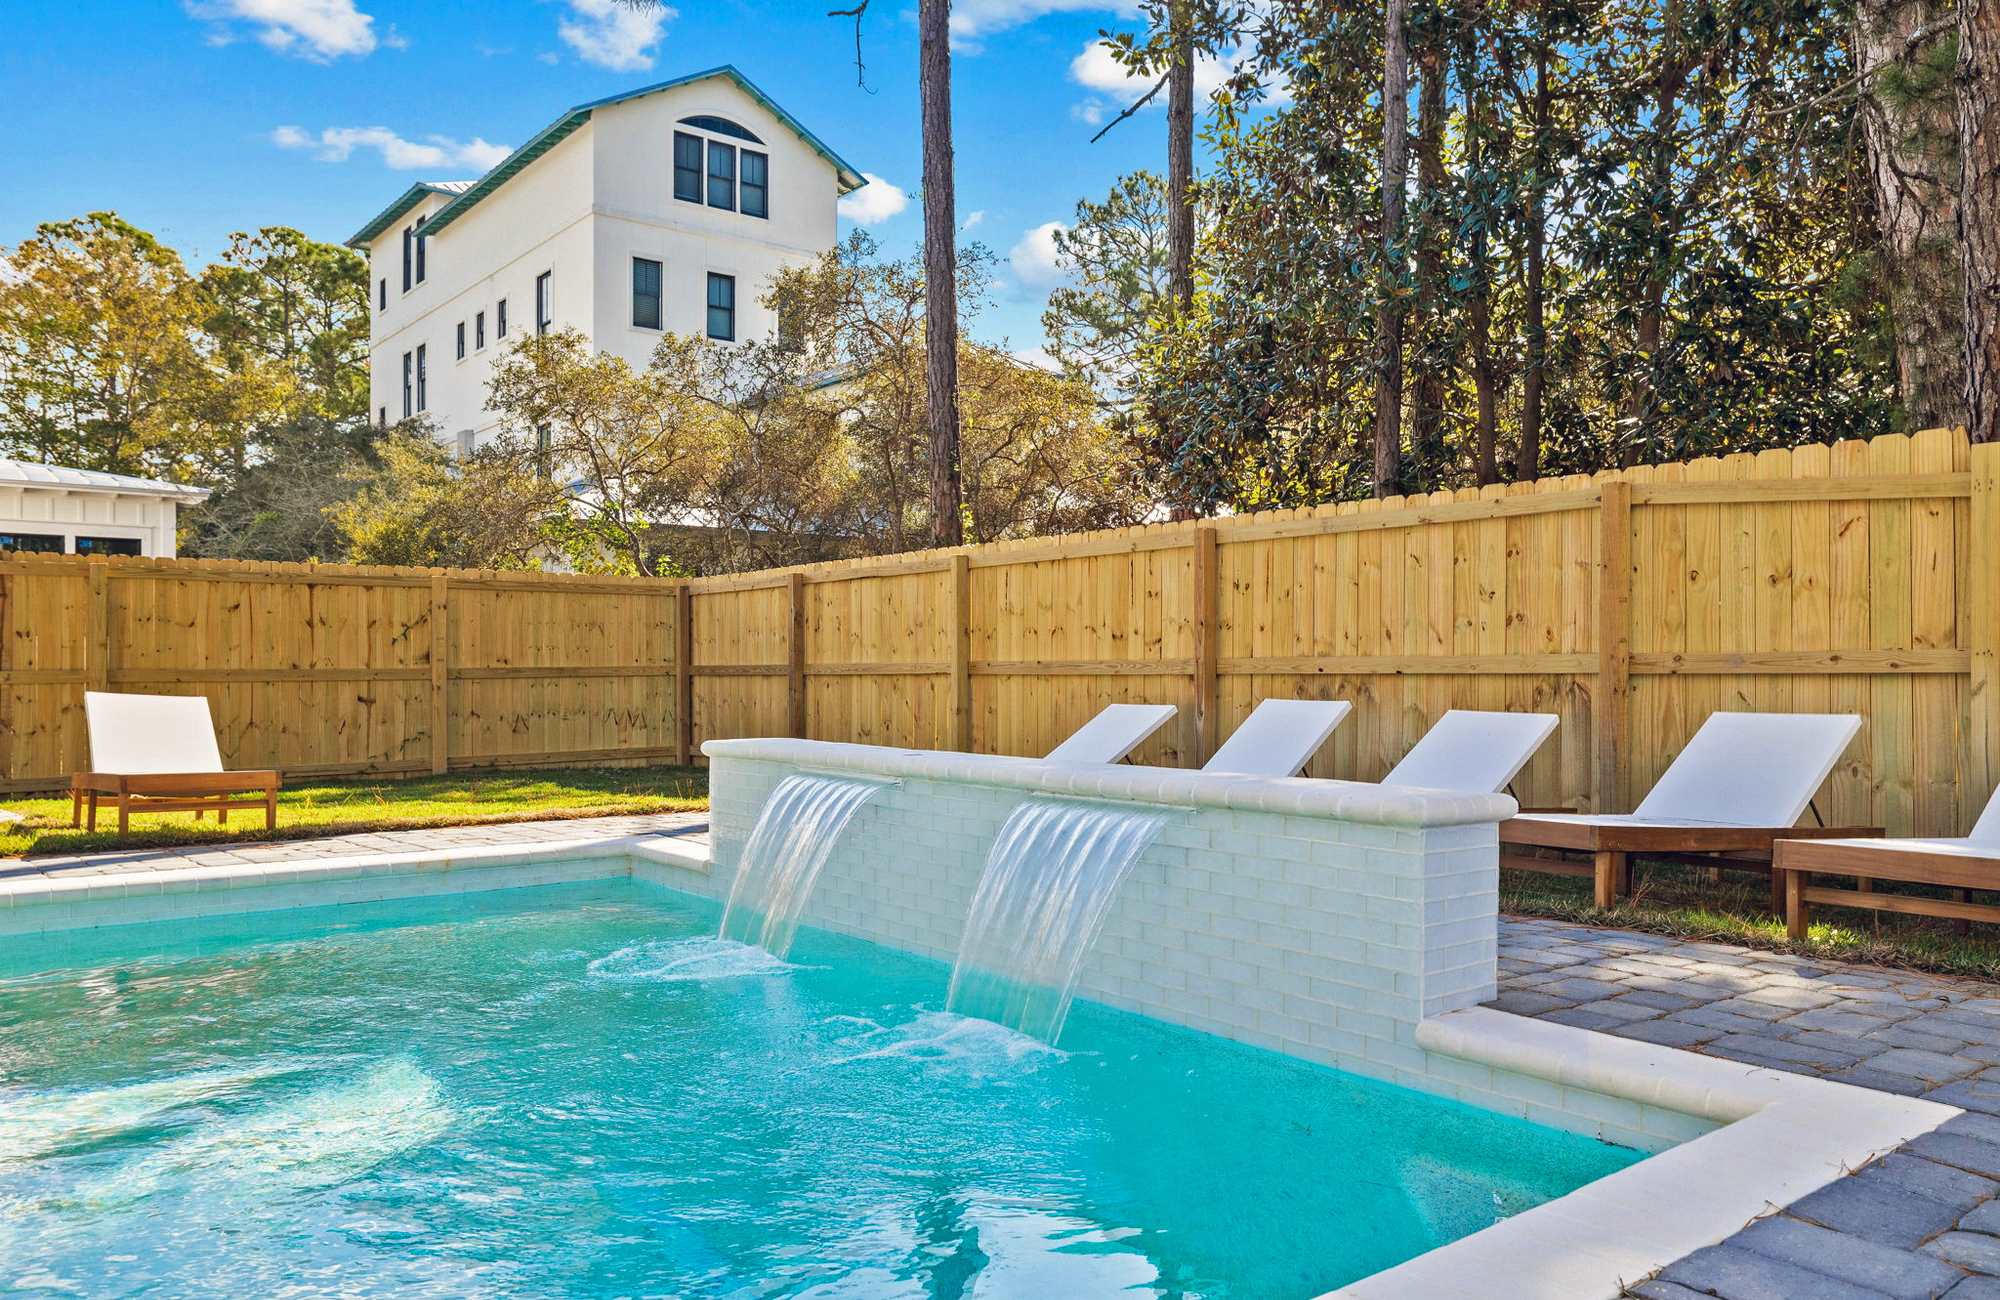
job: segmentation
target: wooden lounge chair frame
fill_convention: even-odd
[[[1787,839],[1868,837],[1882,834],[1880,827],[1769,827],[1563,822],[1519,816],[1500,823],[1501,867],[1594,878],[1595,906],[1606,910],[1631,891],[1630,856],[1635,855],[1693,865],[1772,872],[1771,910],[1783,912],[1784,889],[1773,868],[1774,845]],[[1589,861],[1506,852],[1510,848],[1537,848],[1587,855]]]
[[[215,773],[147,774],[75,773],[71,780],[73,827],[81,825],[95,832],[100,801],[108,796],[116,804],[119,833],[128,833],[131,815],[136,812],[194,811],[198,821],[205,811],[216,811],[218,823],[226,825],[230,809],[264,810],[267,830],[275,829],[277,793],[280,787],[280,774],[274,770],[243,770]],[[257,793],[256,799],[231,799],[232,794]]]
[[[274,770],[224,770],[206,698],[199,696],[155,696],[86,691],[84,702],[93,766],[103,768],[72,774],[72,824],[95,830],[100,803],[108,797],[116,804],[120,834],[128,832],[133,812],[194,811],[198,820],[206,811],[215,810],[219,824],[226,824],[231,809],[264,809],[267,830],[274,829],[280,774]]]
[[[1789,937],[1805,939],[1813,903],[1967,921],[2000,922],[2000,905],[1969,902],[1968,890],[2000,890],[2000,790],[1996,790],[1969,835],[1959,838],[1897,838],[1870,842],[1781,840],[1775,848],[1774,875],[1783,891]],[[1950,889],[1952,897],[1944,899],[1876,892],[1872,886],[1877,879],[1929,885]],[[1812,884],[1815,873],[1855,877],[1854,889]]]

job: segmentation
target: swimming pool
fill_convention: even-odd
[[[947,966],[809,927],[784,963],[716,941],[717,905],[647,884],[623,880],[87,930],[10,940],[0,974],[0,1286],[53,1294],[890,1296],[1311,1296],[1387,1267],[1636,1162],[1639,1153],[1080,1001],[1057,1049],[942,1012]]]

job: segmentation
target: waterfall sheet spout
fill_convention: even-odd
[[[889,783],[806,773],[787,776],[770,795],[746,844],[719,929],[721,938],[757,946],[782,959],[789,952],[813,884],[853,814]]]
[[[992,846],[969,912],[946,1003],[949,1011],[994,1021],[1053,1044],[1058,1039],[1069,1008],[1080,966],[1131,866],[1164,825],[1168,813],[1139,807],[1035,798],[1020,805],[1009,816]]]

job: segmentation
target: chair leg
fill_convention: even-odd
[[[129,798],[128,794],[120,793],[118,797],[118,828],[121,836],[129,834],[130,809]]]
[[[1769,902],[1770,909],[1774,915],[1782,917],[1788,915],[1788,906],[1787,885],[1785,877],[1797,873],[1781,872],[1774,864],[1770,870],[1769,891],[1770,895]]]
[[[277,803],[277,790],[273,787],[266,790],[265,807],[267,822],[266,831],[274,831],[275,827]]]
[[[97,792],[93,790],[87,794],[87,801],[88,805],[86,830],[95,833],[96,827],[99,797]]]
[[[82,822],[83,789],[72,786],[72,820],[71,825],[73,829],[79,827]]]
[[[220,825],[227,826],[229,811],[228,795],[224,795],[217,809],[217,820]]]
[[[1594,854],[1593,867],[1596,906],[1600,909],[1609,909],[1614,906],[1619,893],[1619,887],[1626,869],[1626,855],[1618,852],[1600,851]]]
[[[1809,904],[1803,894],[1807,873],[1799,871],[1780,871],[1774,868],[1774,875],[1781,877],[1788,937],[1794,941],[1803,940],[1807,937],[1809,923]]]

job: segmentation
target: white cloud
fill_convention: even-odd
[[[463,143],[438,134],[411,141],[384,127],[329,127],[315,135],[293,124],[277,127],[269,138],[282,149],[311,149],[319,162],[346,162],[358,150],[375,150],[388,168],[402,170],[451,168],[482,174],[507,156],[510,148],[477,137]]]
[[[1063,372],[1063,366],[1043,348],[1035,347],[1016,350],[1010,354],[1014,360],[1028,366],[1059,374]]]
[[[322,62],[345,56],[365,56],[378,48],[371,15],[356,10],[354,0],[186,0],[190,16],[218,25],[212,39],[223,44],[234,38],[239,25],[247,26],[256,40],[274,51]],[[401,37],[392,34],[391,43],[400,48]]]
[[[1136,7],[1118,0],[1109,3],[1105,0],[956,0],[952,7],[950,29],[954,45],[970,46],[982,37],[1030,22],[1047,14],[1111,9],[1121,13],[1135,13]]]
[[[655,49],[663,38],[666,23],[677,16],[677,10],[665,4],[632,5],[613,0],[566,0],[569,14],[558,23],[558,36],[585,62],[616,71],[637,71],[653,68]]]
[[[1124,109],[1148,91],[1158,81],[1158,75],[1134,75],[1113,57],[1110,46],[1101,40],[1092,40],[1070,61],[1070,79],[1095,94],[1072,107],[1072,116],[1089,125],[1099,125],[1111,115]],[[1197,106],[1214,93],[1234,70],[1238,61],[1235,55],[1227,61],[1205,53],[1197,56],[1194,89]],[[1269,88],[1264,103],[1274,107],[1291,102],[1288,83]],[[1147,110],[1164,110],[1168,101],[1164,91],[1148,102]]]
[[[863,225],[876,224],[898,215],[907,208],[909,200],[907,193],[899,187],[871,173],[863,172],[863,177],[866,183],[860,188],[840,198],[837,205],[839,215]]]
[[[1023,285],[1035,288],[1048,288],[1056,286],[1068,278],[1070,268],[1055,246],[1056,233],[1068,229],[1059,221],[1049,221],[1026,231],[1009,252],[1009,261],[1016,277]]]
[[[960,226],[961,233],[970,231],[983,224],[987,214],[984,210],[975,210],[966,216]]]

